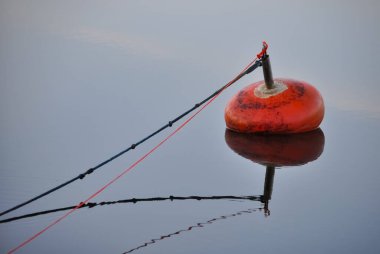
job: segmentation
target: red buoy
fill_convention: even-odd
[[[270,64],[269,58],[265,50],[262,58],[262,62],[265,81],[261,81],[250,85],[244,88],[233,97],[227,105],[225,109],[225,119],[227,128],[237,132],[250,133],[277,133],[281,134],[290,133],[298,133],[310,131],[318,128],[324,117],[324,102],[319,92],[311,85],[305,82],[288,79],[273,79]]]

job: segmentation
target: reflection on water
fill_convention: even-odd
[[[177,196],[127,199],[112,201],[105,201],[97,203],[87,203],[80,208],[92,208],[100,206],[127,203],[152,202],[162,201],[197,200],[240,200],[259,201],[264,204],[264,213],[266,217],[270,215],[269,205],[272,195],[275,172],[276,167],[289,166],[297,166],[305,164],[318,158],[322,153],[324,148],[325,138],[322,130],[318,129],[314,131],[305,133],[288,135],[260,135],[239,133],[226,129],[225,134],[225,138],[226,142],[231,149],[243,157],[259,164],[266,166],[266,171],[264,183],[263,195],[241,196],[226,195],[222,196],[189,196],[185,197]],[[164,235],[157,239],[153,239],[141,245],[126,252],[126,254],[155,243],[160,240],[200,227],[218,220],[240,215],[246,212],[250,213],[257,210],[253,209],[248,210],[212,219],[204,223],[199,223],[186,229],[177,231],[168,235]],[[1,220],[0,223],[5,223],[22,219],[73,209],[76,205],[72,206],[41,211]]]
[[[239,196],[226,195],[222,196],[191,196],[185,197],[175,196],[163,197],[141,198],[137,198],[127,199],[112,201],[105,201],[96,203],[92,202],[86,203],[77,209],[89,208],[93,208],[99,206],[112,205],[117,204],[128,203],[132,203],[134,204],[144,202],[170,201],[191,200],[199,200],[197,201],[206,200],[241,200],[258,201],[262,201],[262,196]],[[71,206],[53,209],[41,211],[23,215],[10,218],[2,220],[0,220],[0,224],[32,217],[63,211],[73,209],[77,207],[77,205],[73,205],[75,206]]]
[[[157,242],[171,237],[177,235],[181,234],[181,233],[190,231],[195,228],[201,228],[209,224],[211,224],[217,221],[226,219],[238,216],[245,214],[250,214],[257,211],[261,211],[262,209],[261,208],[253,209],[251,209],[253,208],[241,211],[232,214],[226,215],[211,219],[205,222],[201,222],[189,227],[185,229],[182,229],[172,233],[165,235],[161,236],[160,238],[152,239],[149,241],[139,246],[129,250],[125,252],[123,252],[123,254],[130,253],[137,250],[148,246]]]
[[[243,157],[261,165],[278,167],[287,166],[295,166],[302,165],[315,160],[322,154],[324,147],[325,139],[323,131],[319,129],[310,132],[287,135],[260,135],[239,133],[226,129],[225,136],[226,144],[235,152]]]
[[[263,197],[262,201],[264,204],[265,213],[268,217],[270,215],[269,204],[272,195],[275,171],[275,167],[292,166],[299,166],[315,160],[322,154],[324,147],[325,139],[323,131],[319,129],[309,132],[287,135],[263,135],[239,133],[226,129],[225,134],[225,139],[228,146],[235,152],[241,156],[254,162],[266,166],[266,172],[264,186]]]
[[[171,200],[169,201],[181,200],[240,200],[259,201],[264,204],[264,208],[252,209],[218,217],[189,227],[170,234],[164,235],[159,238],[151,240],[135,248],[129,250],[123,253],[129,253],[180,233],[190,231],[194,228],[199,228],[219,220],[228,218],[247,213],[251,213],[258,210],[263,210],[266,217],[270,215],[269,204],[272,195],[275,171],[276,167],[287,166],[296,166],[305,164],[318,158],[323,152],[325,139],[322,130],[318,129],[314,131],[306,133],[287,135],[264,135],[246,134],[234,132],[227,129],[225,132],[225,138],[226,142],[231,149],[243,157],[260,164],[266,166],[266,171],[263,194],[255,196],[235,196],[231,195],[227,196],[192,196],[182,197],[176,196],[144,198],[136,198],[113,201],[107,201],[96,203],[88,203],[81,206],[81,208],[87,207],[92,208],[99,206],[110,205],[125,203],[152,202]],[[78,206],[72,206],[59,208],[37,212],[1,220],[0,223],[5,223],[22,219],[68,210],[74,209]]]
[[[264,211],[267,216],[271,214],[268,206],[271,199],[273,189],[275,170],[276,167],[289,166],[295,166],[302,165],[315,160],[322,154],[324,147],[325,139],[323,131],[319,129],[310,132],[290,135],[260,135],[239,133],[226,129],[225,134],[225,138],[226,142],[231,149],[243,157],[259,164],[266,166],[266,171],[263,194],[255,196],[197,196],[179,197],[175,196],[163,197],[141,198],[136,198],[113,201],[105,201],[97,203],[87,203],[79,208],[92,208],[98,206],[110,205],[124,203],[131,203],[173,200],[219,200],[223,199],[232,200],[242,200],[261,201],[264,205]],[[0,223],[5,223],[26,218],[73,209],[77,206],[73,206],[65,207],[41,211],[1,220]]]

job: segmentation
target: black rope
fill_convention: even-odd
[[[168,200],[173,201],[182,200],[180,201],[187,200],[195,200],[199,201],[204,200],[241,200],[258,201],[262,202],[262,195],[258,196],[257,195],[249,196],[237,196],[227,195],[225,196],[190,196],[186,197],[176,196],[163,197],[141,198],[136,198],[128,199],[113,201],[105,201],[97,203],[90,202],[83,205],[79,209],[87,207],[92,208],[98,206],[110,205],[126,203],[131,203],[135,204],[141,202],[166,201]],[[70,210],[76,207],[77,205],[71,206],[66,207],[47,210],[31,213],[2,220],[0,220],[0,224],[37,216],[58,212],[63,211]]]
[[[196,104],[190,109],[186,111],[163,126],[151,134],[136,143],[133,144],[129,147],[106,160],[93,167],[73,178],[37,196],[26,201],[7,210],[0,213],[0,217],[10,212],[18,209],[51,193],[66,186],[79,179],[83,179],[84,178],[98,169],[131,150],[135,149],[136,147],[162,131],[169,127],[172,127],[174,123],[175,123],[199,107],[220,93],[225,89],[237,81],[245,75],[253,71],[258,67],[262,65],[261,60],[257,60],[246,70],[238,75],[238,76],[228,83],[200,102]]]

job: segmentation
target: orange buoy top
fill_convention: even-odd
[[[324,116],[324,102],[319,92],[312,86],[305,82],[288,79],[274,79],[270,89],[263,81],[252,84],[243,89],[230,100],[225,109],[225,119],[227,127],[234,131],[248,133],[298,133],[310,131],[318,128]]]

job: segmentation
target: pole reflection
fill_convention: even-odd
[[[318,159],[323,152],[325,141],[324,133],[320,128],[313,131],[304,133],[285,135],[266,135],[239,133],[226,129],[225,134],[225,140],[228,146],[235,152],[241,156],[254,162],[262,165],[266,167],[266,172],[264,184],[264,188],[261,202],[264,204],[264,209],[266,217],[270,215],[269,202],[272,196],[275,171],[277,167],[299,166]]]

